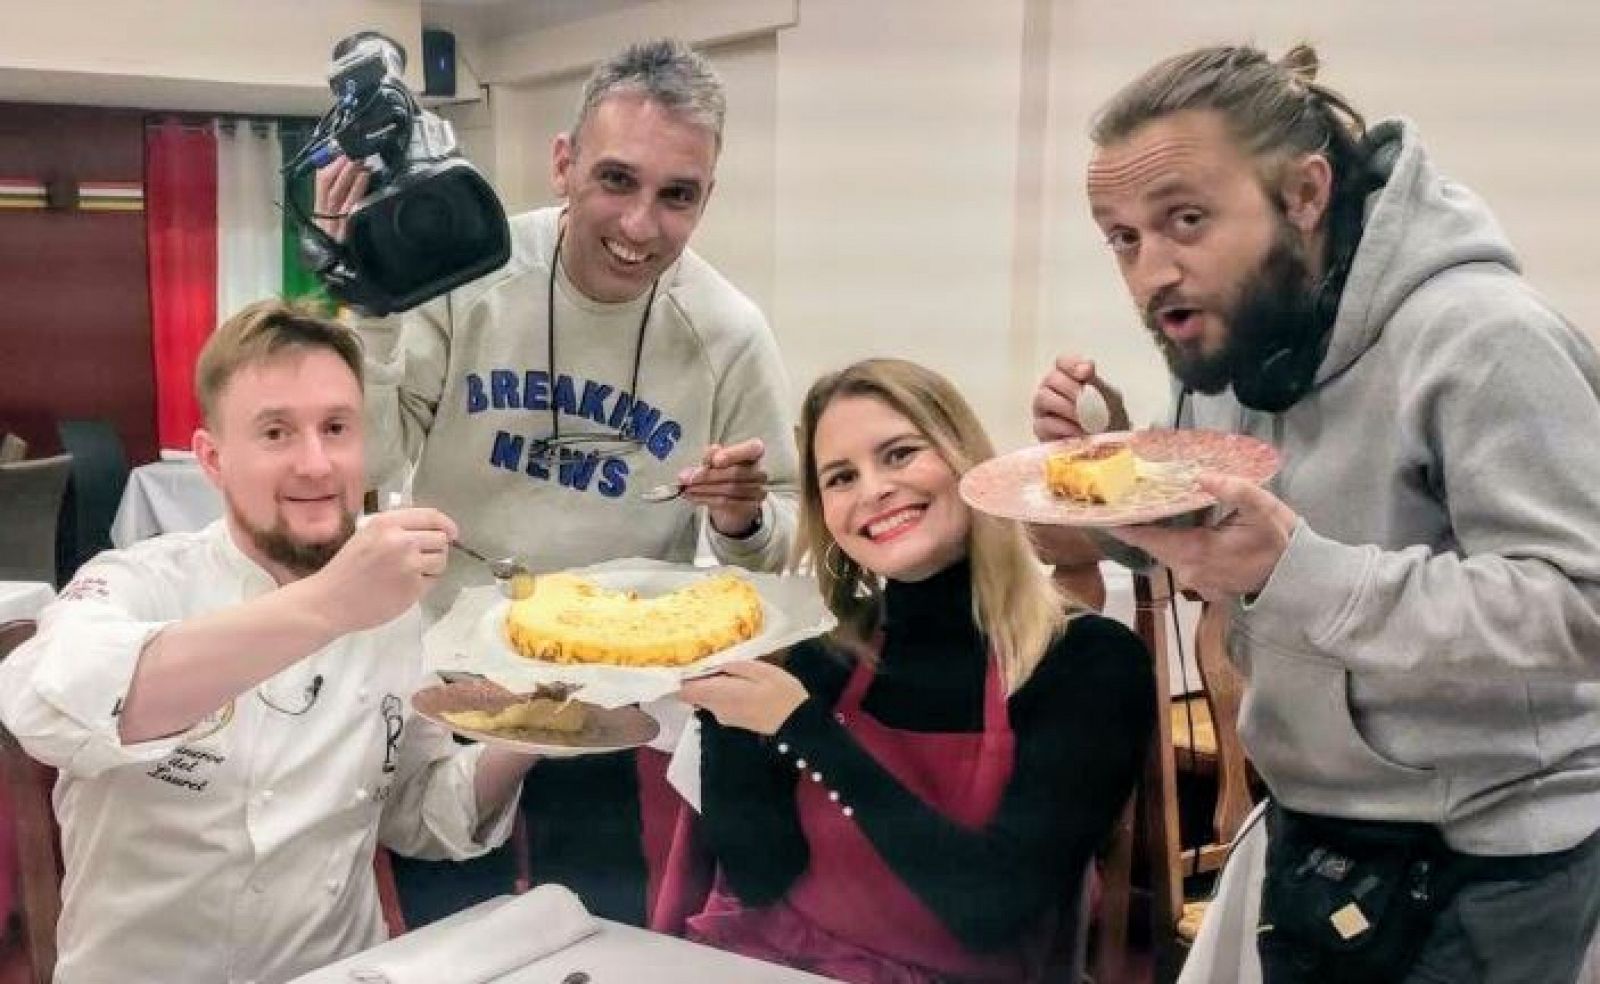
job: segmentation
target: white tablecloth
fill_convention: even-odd
[[[0,581],[0,623],[17,620],[34,619],[42,609],[54,599],[55,593],[51,585],[41,582],[22,582]]]
[[[198,530],[221,516],[223,509],[221,494],[209,483],[197,462],[191,458],[157,461],[132,469],[110,532],[112,543],[120,549],[142,540],[163,533]]]
[[[672,937],[602,919],[600,932],[497,979],[494,984],[558,984],[577,971],[585,972],[593,984],[721,984],[825,984],[825,978],[776,965],[765,963]],[[352,984],[351,970],[371,963],[371,955],[382,949],[424,945],[450,948],[461,927],[478,915],[490,911],[508,901],[503,897],[492,899],[368,951],[366,956],[353,956],[296,979],[292,984]],[[469,982],[440,979],[434,984],[465,984]],[[539,930],[530,925],[530,934]]]

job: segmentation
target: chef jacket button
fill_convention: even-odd
[[[796,768],[803,771],[807,768],[807,761],[803,758],[796,759]]]
[[[823,778],[822,774],[818,771],[814,771],[811,775],[812,781],[820,783]]]
[[[325,889],[330,894],[336,894],[340,887],[338,879],[328,879],[325,883]]]
[[[840,798],[840,795],[838,791],[829,791],[828,795],[831,802],[838,802]]]
[[[787,755],[789,751],[789,744],[780,742],[777,746],[778,752],[783,755]]]
[[[365,687],[360,687],[357,693],[358,701],[365,702],[370,698],[370,693],[369,689]]]
[[[270,802],[275,794],[272,789],[263,789],[260,793],[260,799],[262,803]]]
[[[846,817],[852,817],[854,812],[853,808],[849,806],[844,806],[842,809],[842,814]]]
[[[370,795],[367,789],[363,787],[364,788],[358,788],[355,792],[355,799],[359,802],[364,802],[368,799]]]

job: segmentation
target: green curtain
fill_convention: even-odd
[[[283,296],[290,300],[305,300],[326,311],[332,311],[334,307],[332,300],[301,257],[296,226],[285,208],[282,222]],[[313,124],[308,121],[282,120],[279,128],[283,160],[287,162],[298,153],[310,135]],[[293,201],[308,217],[313,206],[314,174],[307,173],[292,179],[286,178],[283,185],[284,202]]]

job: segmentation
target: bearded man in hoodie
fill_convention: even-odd
[[[1494,218],[1475,195],[1435,170],[1412,123],[1388,119],[1368,129],[1349,103],[1316,81],[1317,55],[1302,45],[1277,62],[1245,46],[1204,48],[1163,61],[1117,94],[1097,116],[1087,189],[1093,215],[1175,380],[1174,424],[1255,435],[1278,448],[1283,465],[1268,490],[1219,475],[1200,478],[1224,518],[1203,526],[1114,529],[1106,551],[1132,562],[1154,558],[1187,585],[1231,607],[1230,656],[1247,683],[1238,732],[1272,796],[1262,822],[1249,828],[1255,876],[1226,872],[1184,981],[1573,981],[1600,914],[1600,478],[1600,362],[1592,344],[1531,289]],[[1035,434],[1043,440],[1082,434],[1073,407],[1085,384],[1106,393],[1114,427],[1128,426],[1121,400],[1087,357],[1060,356],[1034,395]]]

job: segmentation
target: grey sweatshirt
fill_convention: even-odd
[[[758,533],[741,541],[708,530],[709,545],[720,560],[754,569],[776,569],[785,561],[795,525],[797,463],[788,387],[774,337],[757,307],[689,249],[662,276],[646,325],[636,393],[630,391],[644,298],[608,305],[589,300],[558,270],[555,277],[556,365],[550,366],[546,311],[559,212],[552,207],[512,219],[513,256],[505,267],[399,318],[356,323],[367,349],[368,462],[374,484],[395,486],[414,461],[413,501],[440,508],[459,524],[463,542],[487,556],[516,555],[540,573],[634,555],[684,563],[693,560],[705,513],[683,499],[652,505],[638,495],[696,463],[707,445],[763,438],[766,470],[774,482]],[[594,453],[564,467],[532,454],[534,442],[551,434],[551,407],[560,415],[561,433],[613,434],[630,417],[645,445],[631,454]],[[482,565],[453,551],[446,575],[423,602],[430,616],[442,613],[463,585],[492,582]]]
[[[1274,443],[1284,456],[1273,490],[1303,518],[1263,591],[1232,613],[1231,656],[1249,680],[1239,725],[1243,742],[1275,795],[1292,808],[1330,815],[1436,823],[1456,849],[1495,856],[1566,849],[1600,826],[1600,410],[1600,364],[1593,345],[1530,288],[1506,239],[1480,199],[1434,170],[1410,124],[1387,120],[1378,130],[1389,181],[1373,198],[1314,392],[1280,416],[1245,410],[1229,393],[1192,399],[1185,425],[1248,432]]]

